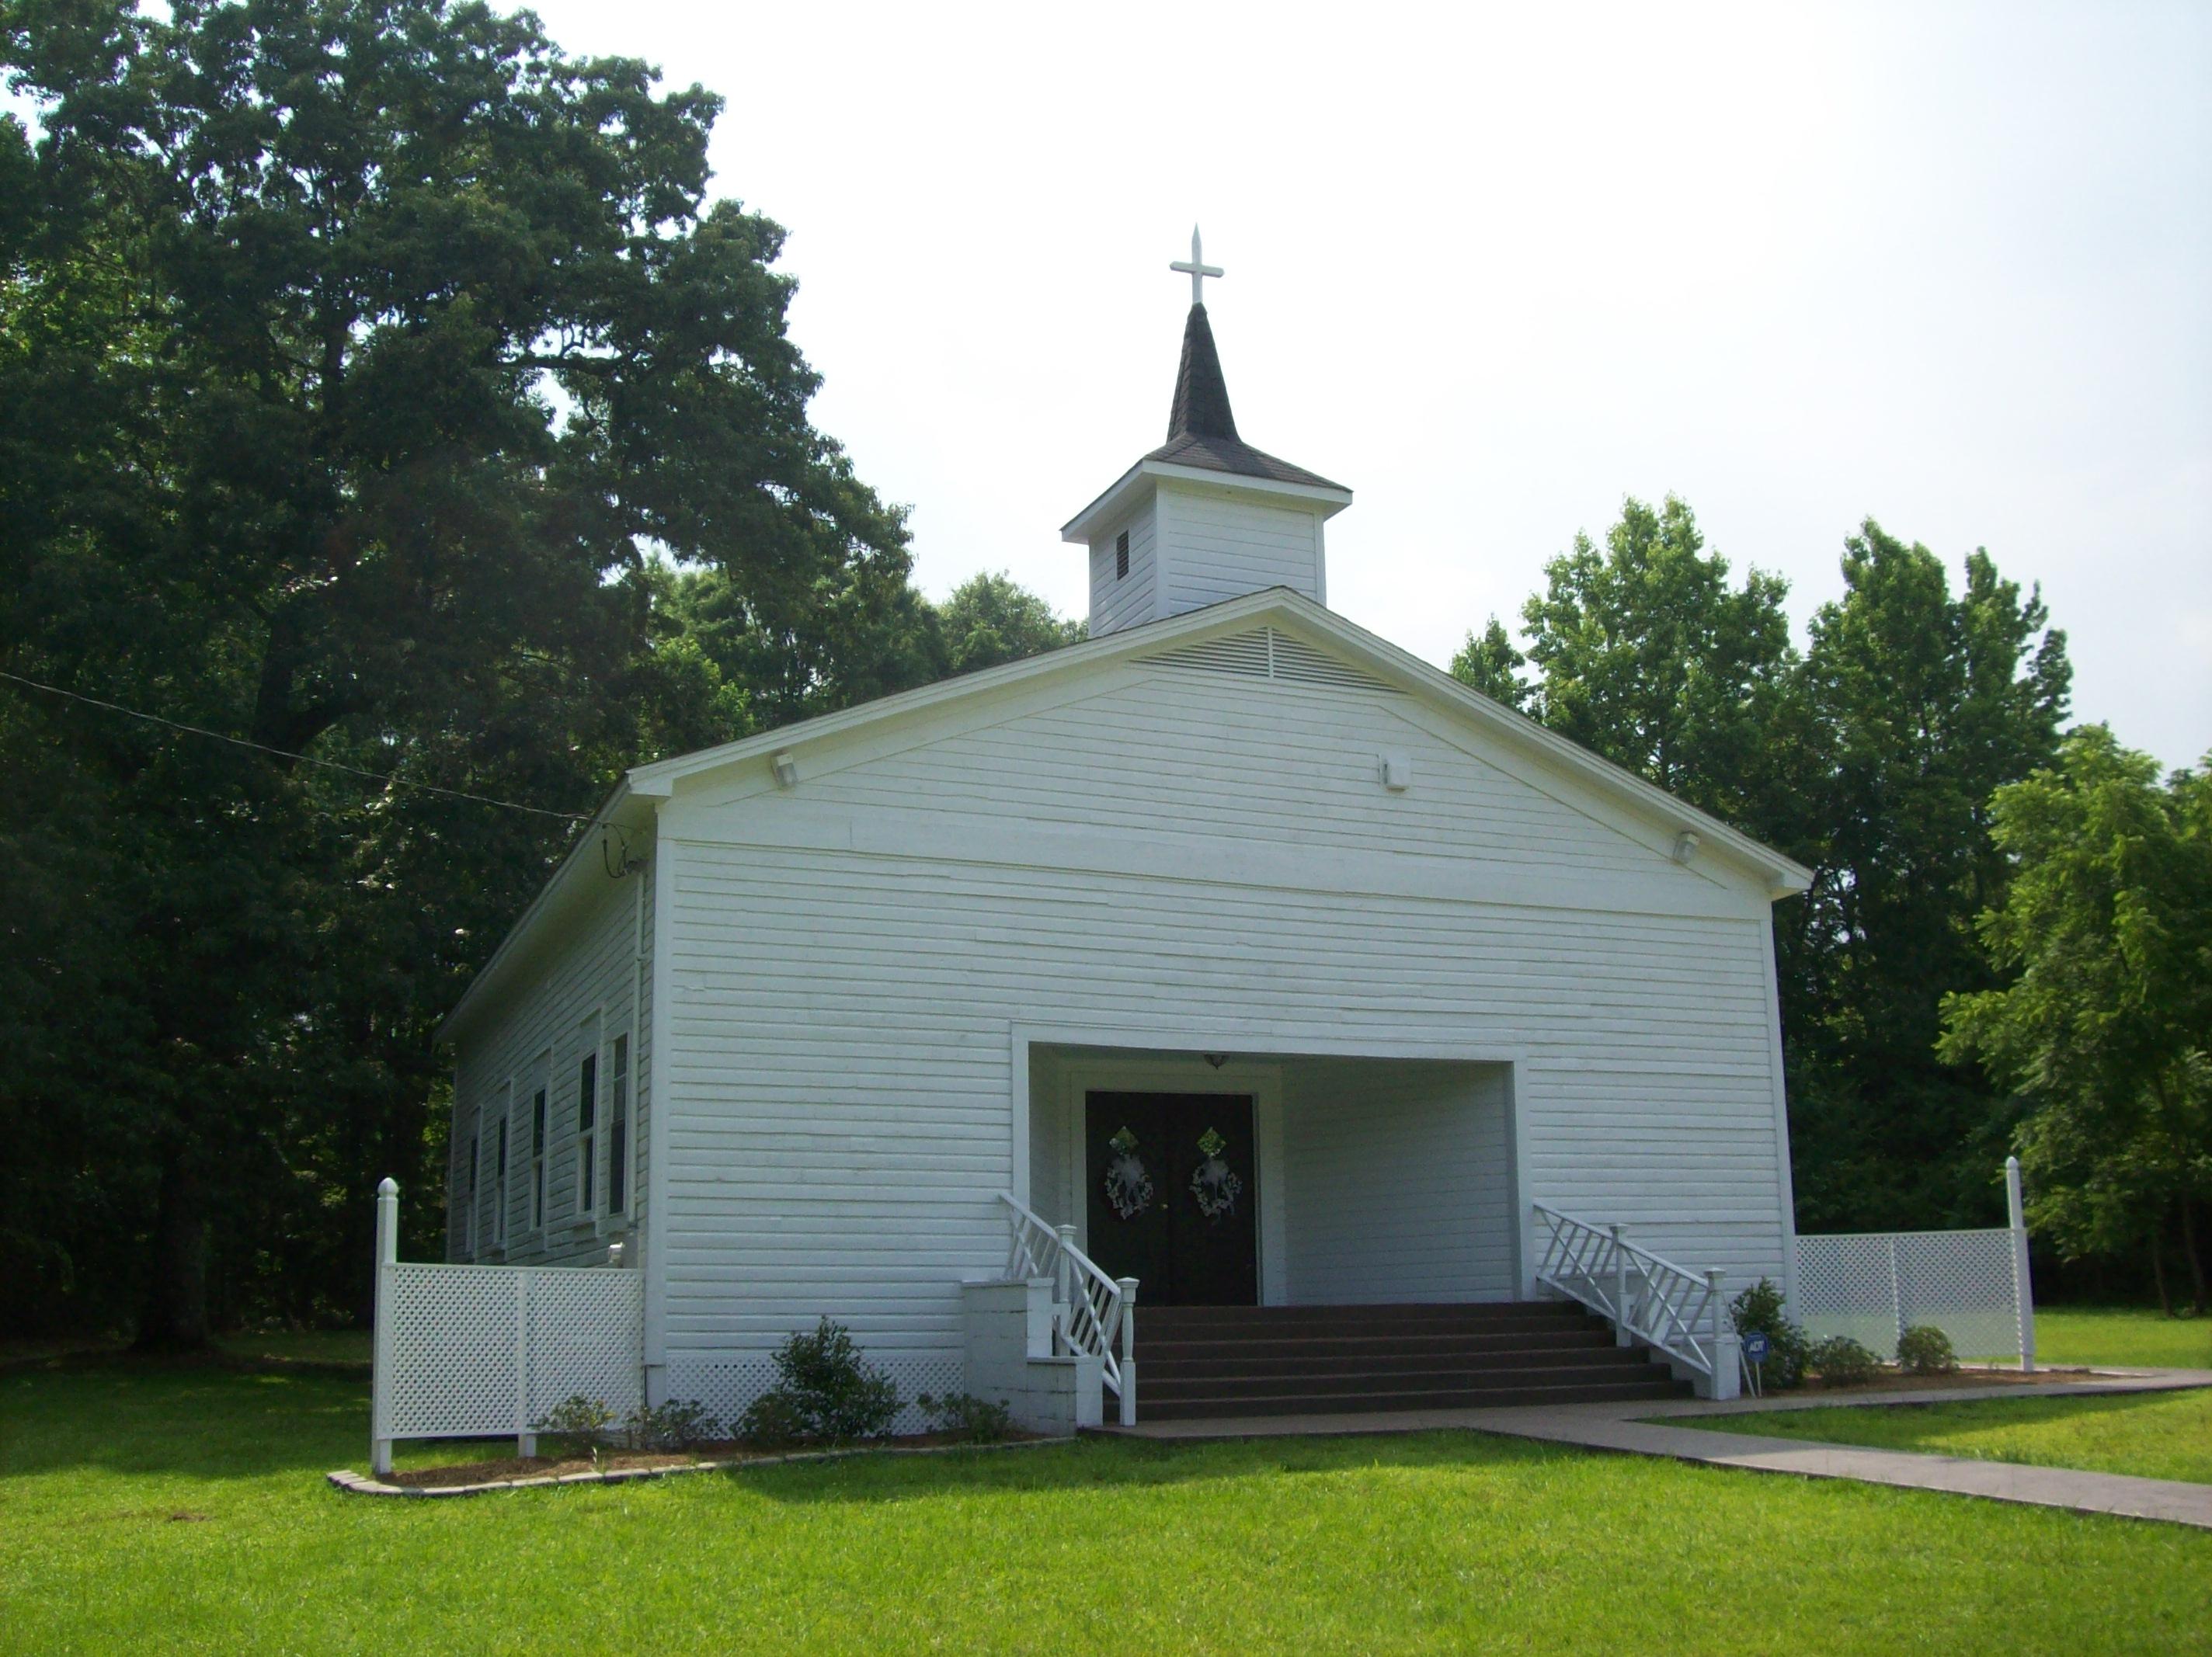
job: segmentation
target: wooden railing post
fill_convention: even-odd
[[[397,1259],[398,1203],[398,1187],[395,1181],[386,1176],[377,1187],[372,1350],[372,1471],[378,1478],[392,1472],[391,1405],[393,1301],[391,1282]]]
[[[1075,1281],[1073,1257],[1076,1248],[1076,1227],[1071,1223],[1063,1223],[1056,1228],[1059,1244],[1054,1260],[1056,1318],[1059,1321],[1063,1337],[1073,1350],[1073,1301],[1078,1285]]]
[[[1628,1291],[1628,1256],[1625,1243],[1625,1226],[1616,1223],[1610,1226],[1614,1257],[1614,1302],[1617,1346],[1625,1348],[1632,1344]]]
[[[1121,1425],[1129,1428],[1137,1424],[1136,1369],[1133,1358],[1133,1315],[1139,1281],[1136,1278],[1122,1278],[1116,1281],[1121,1297],[1119,1365],[1119,1417]]]

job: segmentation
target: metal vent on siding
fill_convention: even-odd
[[[1268,627],[1247,633],[1224,636],[1140,659],[1150,665],[1188,668],[1356,689],[1391,691],[1394,688],[1363,671]]]

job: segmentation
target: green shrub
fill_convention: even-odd
[[[658,1406],[644,1407],[631,1411],[623,1423],[623,1436],[629,1449],[644,1451],[688,1451],[723,1437],[722,1423],[696,1400],[670,1400]]]
[[[1950,1339],[1940,1327],[1923,1325],[1909,1327],[1899,1338],[1896,1355],[1900,1367],[1908,1373],[1917,1375],[1947,1374],[1956,1371],[1960,1366]]]
[[[739,1423],[739,1436],[763,1444],[863,1440],[886,1435],[901,1405],[892,1378],[863,1359],[848,1329],[824,1317],[812,1332],[793,1332],[773,1355],[778,1381],[749,1406]]]
[[[1839,1385],[1860,1385],[1874,1379],[1881,1369],[1881,1360],[1873,1351],[1849,1336],[1837,1335],[1823,1338],[1812,1348],[1808,1364],[1824,1382]]]
[[[534,1431],[560,1439],[570,1453],[588,1452],[596,1466],[601,1447],[611,1440],[611,1427],[617,1417],[605,1400],[574,1394],[565,1399],[534,1424]]]
[[[963,1393],[937,1399],[925,1393],[915,1400],[933,1429],[971,1443],[991,1443],[1004,1441],[1012,1434],[1013,1424],[1007,1400],[994,1403]]]
[[[1785,1389],[1797,1386],[1804,1380],[1811,1350],[1810,1338],[1802,1326],[1786,1316],[1782,1290],[1768,1278],[1764,1278],[1736,1296],[1730,1302],[1731,1319],[1740,1336],[1756,1332],[1765,1335],[1769,1344],[1768,1352],[1759,1372],[1764,1387]]]

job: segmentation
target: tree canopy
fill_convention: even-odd
[[[110,1313],[131,1284],[143,1342],[191,1344],[214,1316],[328,1314],[359,1303],[370,1184],[383,1171],[420,1179],[441,1157],[434,1025],[623,765],[924,681],[949,669],[947,633],[909,582],[905,527],[806,415],[817,380],[787,335],[779,226],[708,191],[707,145],[720,100],[699,88],[664,89],[642,63],[564,55],[530,15],[428,0],[179,0],[164,13],[12,0],[0,9],[0,53],[38,123],[0,122],[0,646],[15,683],[0,707],[10,950],[0,1002],[21,1061],[2,1084],[30,1143],[0,1175],[0,1228],[32,1271],[0,1291],[9,1314]],[[1036,602],[1000,581],[954,605],[962,663],[1037,646]],[[232,740],[209,740],[19,682],[154,713]]]
[[[2193,1210],[2212,1198],[2212,798],[2205,773],[2179,772],[2161,786],[2154,760],[2122,747],[2104,725],[2069,732],[2054,763],[1996,791],[1991,838],[2013,866],[2003,895],[1978,916],[1978,932],[2002,986],[1945,997],[1943,1053],[1956,1062],[1978,1059],[1999,1086],[2018,1096],[2027,1109],[2021,1136],[2033,1222],[2072,1256],[2144,1250],[2162,1299],[2167,1296],[2161,1244],[2168,1230],[2179,1230],[2197,1310],[2206,1309],[2206,1274]]]

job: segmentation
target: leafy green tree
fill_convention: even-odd
[[[1756,833],[1776,838],[1777,764],[1790,756],[1778,740],[1790,718],[1796,665],[1781,578],[1753,568],[1740,588],[1730,585],[1727,561],[1707,551],[1689,506],[1671,496],[1656,510],[1631,497],[1601,549],[1583,535],[1546,567],[1547,587],[1523,607],[1529,661],[1539,672],[1534,699],[1542,724],[1691,802]],[[1484,660],[1510,674],[1510,659],[1494,653],[1502,628],[1481,641]]]
[[[1061,619],[1042,598],[1017,585],[1006,573],[980,573],[956,590],[936,613],[944,644],[946,671],[959,674],[1019,660],[1083,640],[1088,634],[1085,622]]]
[[[1918,1228],[1990,1219],[2005,1132],[2003,1102],[1977,1071],[1938,1055],[1942,997],[1996,986],[1972,934],[1973,916],[2002,901],[2011,868],[1992,835],[1991,796],[2055,759],[2070,681],[2063,633],[2051,629],[2040,597],[2002,579],[1984,550],[1966,558],[1962,590],[1954,594],[1941,561],[1923,546],[1899,542],[1870,519],[1844,546],[1845,595],[1814,614],[1804,671],[1820,774],[1806,783],[1815,883],[1783,951],[1800,1224],[1808,1229]]]
[[[1493,613],[1480,635],[1470,631],[1462,649],[1454,656],[1449,669],[1453,677],[1467,686],[1516,711],[1527,711],[1534,692],[1522,675],[1528,659],[1516,648],[1504,627]]]
[[[4,897],[32,948],[9,978],[69,986],[36,1058],[5,1081],[15,1116],[54,1122],[52,1155],[104,1148],[113,1178],[40,1198],[60,1237],[89,1238],[116,1198],[153,1213],[139,1332],[149,1344],[194,1344],[269,1249],[365,1232],[374,1175],[425,1168],[434,1021],[621,765],[639,750],[769,715],[794,681],[864,695],[875,618],[911,606],[903,527],[805,417],[816,379],[787,337],[778,227],[706,192],[714,96],[662,91],[639,62],[564,57],[529,16],[429,0],[179,0],[162,13],[13,1],[0,10],[0,54],[40,124],[0,130],[0,661],[24,677],[165,714],[259,747],[194,739],[86,705],[25,692],[0,727],[9,770],[51,785],[0,807],[8,847],[49,864],[64,848],[93,888],[69,926],[54,880],[19,867]],[[714,572],[759,635],[787,642],[779,675],[735,677],[678,627],[655,635],[651,549]],[[498,795],[533,810],[501,810],[410,787],[426,784]]]
[[[1981,913],[1978,931],[2002,986],[1945,997],[1943,1056],[1957,1064],[1978,1059],[1996,1085],[2020,1096],[2029,1112],[2018,1132],[2023,1166],[2032,1178],[2031,1220],[2071,1257],[2146,1248],[2162,1301],[2166,1299],[2160,1241],[2178,1227],[2197,1311],[2206,1309],[2206,1273],[2196,1212],[2212,1195],[2212,783],[2203,773],[2180,773],[2161,787],[2154,760],[2121,747],[2106,727],[2093,725],[2068,734],[2054,764],[1994,793],[1992,839],[2014,867],[2003,899]]]

